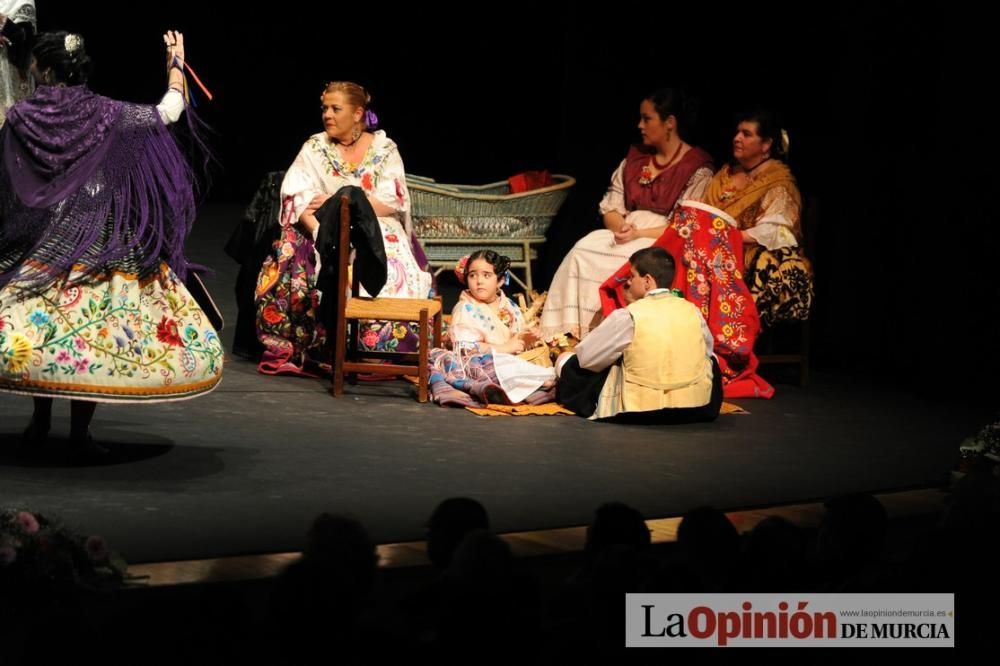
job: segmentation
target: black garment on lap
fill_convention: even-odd
[[[336,294],[339,273],[338,244],[340,236],[340,203],[343,196],[348,196],[351,222],[350,242],[356,253],[353,265],[354,274],[368,293],[374,296],[381,291],[387,281],[387,261],[381,228],[376,214],[362,189],[355,186],[346,186],[341,188],[317,210],[315,215],[320,224],[315,245],[322,263],[317,279],[317,287],[323,294],[318,315],[320,320],[329,326],[336,319],[336,305],[343,294]]]

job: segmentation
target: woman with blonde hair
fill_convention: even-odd
[[[320,294],[316,287],[317,269],[314,248],[320,226],[315,212],[336,192],[347,185],[360,188],[377,217],[386,256],[387,280],[377,297],[427,298],[431,287],[431,275],[419,266],[412,234],[409,197],[403,163],[396,143],[377,127],[378,119],[372,109],[371,95],[356,82],[329,82],[319,98],[324,131],[309,137],[285,175],[281,188],[281,237],[275,244],[275,254],[266,259],[259,276],[256,292],[258,336],[266,349],[258,369],[265,373],[310,374],[303,369],[310,352],[320,353],[325,343],[326,331],[317,317]]]

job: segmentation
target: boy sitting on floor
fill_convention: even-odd
[[[669,290],[675,275],[675,260],[663,249],[655,246],[635,252],[630,258],[631,276],[626,285],[627,307],[614,311],[571,352],[562,353],[557,361],[558,401],[581,416],[635,423],[684,423],[713,420],[718,416],[722,402],[721,373],[713,351],[713,340],[704,318],[697,307]]]

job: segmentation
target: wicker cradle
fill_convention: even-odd
[[[524,280],[512,272],[510,276],[528,292],[533,290],[531,263],[537,256],[537,246],[545,242],[545,234],[576,181],[572,176],[553,174],[554,185],[511,195],[508,181],[501,181],[484,185],[460,185],[439,183],[429,178],[407,174],[414,234],[420,240],[436,274],[452,266],[459,258],[479,249],[492,249],[511,258],[513,267],[524,271]]]
[[[575,182],[573,177],[557,174],[552,175],[554,185],[511,195],[507,180],[483,185],[460,185],[439,183],[429,178],[408,174],[406,178],[411,200],[414,231],[418,238],[502,238],[543,237]]]

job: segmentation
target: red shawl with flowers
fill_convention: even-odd
[[[758,362],[752,348],[761,327],[752,296],[743,280],[743,249],[741,233],[714,209],[703,204],[687,205],[682,204],[672,217],[667,228],[653,245],[666,249],[675,259],[677,270],[672,287],[680,290],[689,301],[698,306],[706,320],[714,339],[714,348],[722,372],[725,398],[759,397],[768,399],[774,395],[774,388],[756,373]],[[630,274],[630,264],[626,263],[600,287],[604,316],[625,305],[623,287]]]

